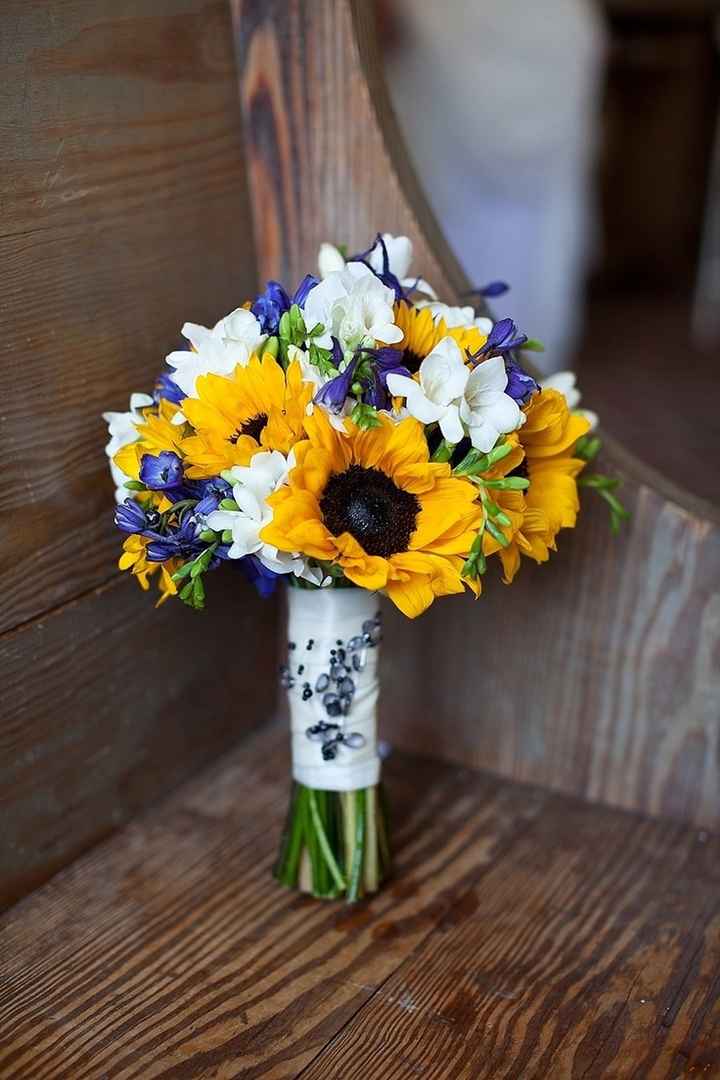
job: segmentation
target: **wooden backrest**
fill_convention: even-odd
[[[3,375],[0,439],[0,907],[36,884],[272,712],[275,605],[260,604],[245,583],[212,591],[210,609],[202,617],[173,602],[156,612],[152,598],[116,570],[120,539],[112,524],[112,490],[103,449],[107,436],[100,412],[126,409],[131,389],[148,389],[186,319],[210,323],[249,295],[255,276],[229,10],[223,2],[168,0],[150,6],[136,0],[93,0],[39,5],[13,0],[3,8],[2,171]]]
[[[497,580],[488,583],[481,601],[443,600],[416,624],[388,611],[382,733],[396,743],[627,807],[707,825],[720,825],[720,513],[716,507],[685,495],[606,437],[605,466],[625,476],[624,496],[633,511],[632,525],[619,540],[611,537],[603,508],[588,498],[577,531],[560,536],[560,552],[547,567],[526,566],[510,591]],[[418,269],[450,300],[469,287],[444,241],[412,171],[385,88],[370,5],[358,0],[234,0],[233,11],[260,277],[295,281],[314,266],[319,240],[347,241],[350,249],[362,249],[378,229],[410,235],[416,247]]]

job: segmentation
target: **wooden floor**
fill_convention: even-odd
[[[380,895],[353,908],[313,901],[284,890],[271,879],[270,870],[282,817],[287,763],[282,734],[273,729],[252,737],[229,756],[7,913],[0,924],[0,1078],[229,1078],[234,1077],[375,1078],[669,1078],[720,1075],[720,841],[703,832],[583,805],[575,800],[399,753],[385,767],[395,816],[397,876]]]

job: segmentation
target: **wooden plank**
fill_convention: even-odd
[[[132,580],[117,581],[0,640],[0,682],[3,691],[0,730],[0,907],[24,894],[125,821],[134,811],[159,797],[234,742],[241,733],[269,718],[275,704],[275,605],[259,599],[240,577],[223,591],[218,580],[207,583],[213,610],[200,615],[178,603],[155,610],[150,595],[142,594]]]
[[[112,495],[103,448],[106,437],[101,411],[126,408],[130,390],[150,388],[167,352],[176,346],[183,321],[211,322],[244,300],[253,286],[254,264],[240,132],[229,12],[222,0],[75,0],[40,4],[13,0],[3,6],[2,53],[6,75],[0,93],[4,130],[0,198],[3,208],[0,242],[4,288],[2,337],[5,384],[1,421],[0,558],[0,631],[15,626],[110,578],[118,545],[111,523]]]
[[[715,827],[720,826],[720,665],[720,529],[695,519],[644,486],[632,502],[633,520],[622,538],[611,537],[603,505],[588,497],[577,529],[559,537],[559,550],[547,566],[526,565],[510,590],[489,572],[484,594],[476,603],[461,597],[434,605],[419,625],[408,622],[387,605],[380,723],[384,736],[402,745],[606,802]]]
[[[354,907],[318,902],[280,888],[269,874],[285,807],[286,733],[272,727],[252,736],[219,763],[69,868],[5,915],[0,923],[0,1075],[19,1080],[185,1077],[365,1077],[599,1076],[676,1077],[692,1064],[699,1071],[717,1060],[713,1032],[718,1016],[718,841],[705,833],[600,808],[428,759],[397,754],[385,765],[398,842],[396,876],[382,893]]]
[[[408,749],[440,754],[583,795],[707,825],[720,824],[720,733],[718,652],[720,633],[720,508],[685,491],[607,438],[603,469],[626,476],[623,496],[636,513],[631,526],[617,541],[610,536],[602,505],[589,499],[575,533],[559,536],[560,552],[546,568],[527,565],[509,593],[494,580],[479,603],[443,600],[417,626],[390,615],[383,712],[386,733]],[[378,228],[411,236],[417,250],[417,268],[450,300],[469,286],[447,248],[414,175],[386,91],[370,5],[354,0],[233,0],[233,10],[260,269],[263,275],[297,279],[312,266],[320,239],[347,240],[351,248],[363,247]]]
[[[490,1077],[554,1077],[673,1078],[693,1073],[713,1075],[720,1063],[718,1044],[706,1039],[720,1017],[720,899],[716,888],[720,840],[685,829],[613,813],[559,798],[549,801],[539,819],[460,900],[423,946],[413,952],[302,1075],[304,1080],[425,1075],[483,1080]]]
[[[524,829],[544,804],[541,793],[508,791],[501,782],[409,757],[388,767],[398,846],[398,880],[368,904],[352,907],[321,903],[288,891],[274,883],[269,873],[285,808],[287,758],[284,735],[263,732],[159,810],[134,823],[10,912],[1,925],[0,1075],[83,1079],[111,1072],[114,1080],[135,1076],[295,1076],[448,912],[454,896]]]

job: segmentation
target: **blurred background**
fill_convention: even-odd
[[[694,494],[720,498],[720,429],[717,400],[720,347],[720,38],[717,0],[524,0],[449,0],[425,4],[412,0],[377,0],[380,35],[390,93],[419,176],[444,230],[472,282],[480,286],[497,277],[511,283],[512,291],[493,303],[496,316],[512,314],[523,330],[547,345],[536,361],[545,373],[575,367],[586,402],[599,412],[603,426],[645,461]]]

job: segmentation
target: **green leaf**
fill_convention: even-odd
[[[545,345],[538,339],[530,338],[521,346],[522,351],[541,352],[545,352]]]
[[[204,542],[211,543],[218,541],[218,534],[214,530],[208,529],[202,530],[199,535],[199,539],[203,540]]]
[[[221,535],[222,543],[229,543],[233,542],[233,535],[232,530],[228,529],[224,529]]]
[[[221,500],[219,504],[219,509],[232,512],[238,511],[239,509],[238,504],[232,499],[226,498]]]
[[[186,562],[175,571],[172,575],[172,581],[178,582],[182,580],[190,574],[192,566],[192,562]]]
[[[148,490],[145,484],[137,480],[130,480],[124,483],[124,487],[129,490],[139,492],[144,492]]]

